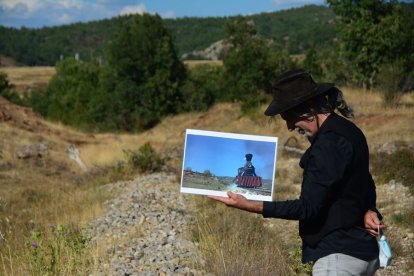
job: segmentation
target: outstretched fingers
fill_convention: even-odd
[[[208,198],[218,201],[230,206],[234,204],[234,203],[233,199],[229,198],[230,197],[214,196],[210,195],[209,197],[208,195]]]
[[[250,212],[261,213],[263,208],[263,203],[261,202],[257,202],[251,201],[245,198],[244,196],[228,191],[227,194],[228,197],[216,196],[209,196],[207,197],[221,202],[229,206],[243,210],[249,211]]]

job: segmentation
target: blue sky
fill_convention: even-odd
[[[52,26],[110,18],[120,15],[136,13],[141,14],[145,12],[153,14],[157,13],[164,18],[175,18],[187,16],[196,17],[244,15],[260,13],[261,12],[269,12],[312,4],[320,5],[324,4],[324,0],[295,0],[291,1],[283,0],[118,0],[10,0],[0,0],[0,25],[19,28],[23,26],[31,28],[36,28],[46,26]]]
[[[245,154],[249,153],[253,154],[252,164],[255,166],[256,174],[266,179],[273,179],[273,173],[275,153],[276,148],[275,143],[263,141],[244,140],[240,139],[218,137],[187,134],[184,165],[184,169],[189,167],[194,171],[203,172],[207,169],[216,176],[237,176],[237,169],[245,164]]]

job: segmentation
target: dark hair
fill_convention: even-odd
[[[298,118],[308,118],[314,116],[318,114],[322,114],[334,112],[337,109],[344,117],[349,118],[354,118],[353,110],[347,104],[344,99],[343,94],[340,90],[335,87],[333,87],[327,91],[327,93],[317,96],[293,108],[287,112],[291,116],[295,116]]]

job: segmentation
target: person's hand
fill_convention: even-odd
[[[228,197],[214,196],[208,196],[208,198],[216,200],[222,202],[227,205],[232,207],[251,212],[258,213],[262,213],[263,207],[263,203],[261,202],[251,201],[245,198],[244,196],[228,191],[227,193]]]
[[[378,217],[377,213],[371,210],[369,210],[365,213],[364,218],[364,225],[367,232],[372,235],[376,237],[378,236],[378,226],[379,224],[379,228],[382,229],[386,228],[387,227],[383,224],[381,222]]]

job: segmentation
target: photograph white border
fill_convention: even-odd
[[[186,160],[187,138],[189,134],[195,135],[215,137],[237,139],[244,140],[259,141],[270,142],[275,143],[275,150],[273,162],[273,174],[272,179],[271,194],[270,196],[249,194],[243,194],[247,199],[261,201],[275,201],[275,181],[276,169],[277,157],[278,137],[244,134],[233,133],[191,129],[186,129],[184,148],[182,168],[181,177],[181,183],[180,192],[184,193],[202,195],[210,195],[227,197],[227,191],[221,191],[202,189],[183,187],[184,172],[185,168]]]

